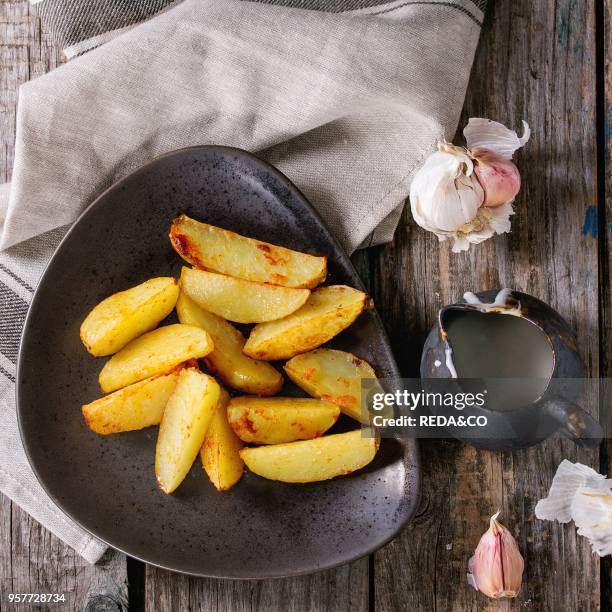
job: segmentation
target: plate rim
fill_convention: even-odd
[[[227,154],[244,158],[266,170],[297,196],[301,203],[317,220],[327,233],[333,245],[353,270],[358,281],[360,289],[366,290],[347,253],[315,208],[295,184],[285,175],[270,163],[243,149],[221,145],[194,145],[160,154],[117,180],[94,199],[73,222],[57,246],[44,268],[39,278],[23,324],[19,345],[15,381],[15,394],[18,428],[21,441],[28,463],[41,487],[51,500],[64,515],[91,536],[104,543],[107,547],[146,564],[178,574],[202,578],[255,581],[303,576],[336,568],[356,561],[372,554],[397,537],[415,516],[421,498],[422,470],[418,440],[413,438],[405,439],[398,438],[405,448],[405,453],[410,452],[412,457],[413,475],[411,481],[415,490],[413,499],[404,519],[400,521],[389,536],[364,550],[341,561],[322,565],[309,569],[254,576],[215,574],[181,570],[159,563],[151,561],[127,551],[123,547],[112,544],[83,524],[70,513],[47,486],[40,475],[31,454],[29,445],[22,421],[23,408],[21,404],[19,392],[24,369],[24,343],[29,332],[34,304],[40,300],[40,290],[42,283],[59,252],[79,223],[110,193],[120,188],[126,182],[136,176],[147,171],[162,159],[195,152]],[[387,332],[375,306],[373,314],[391,355],[394,376],[399,378],[399,371]]]

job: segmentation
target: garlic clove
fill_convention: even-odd
[[[501,160],[492,160],[487,162],[479,160],[475,167],[475,173],[485,193],[484,206],[493,208],[513,201],[520,189],[521,185],[521,180],[519,170],[513,162]]]
[[[508,529],[501,524],[497,519],[500,513],[498,512],[490,518],[490,527],[481,538],[473,556],[469,561],[468,583],[488,597],[496,599],[516,597],[521,586],[524,562],[516,541]]]
[[[502,160],[511,160],[515,151],[525,145],[530,138],[531,132],[528,124],[523,120],[523,136],[519,137],[516,132],[495,121],[483,118],[470,118],[463,132],[470,153],[476,158],[482,156],[484,160],[491,155]]]
[[[588,538],[595,553],[602,557],[612,554],[612,479],[600,481],[601,484],[606,483],[607,489],[581,488],[576,491],[571,504],[571,515],[578,529],[578,534]]]
[[[608,490],[612,480],[606,481],[605,477],[586,465],[563,460],[559,466],[554,477],[547,497],[536,503],[535,514],[537,518],[545,520],[557,520],[562,523],[566,523],[572,520],[572,502],[578,490],[582,488],[588,488],[598,490]]]

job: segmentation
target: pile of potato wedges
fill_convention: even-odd
[[[327,277],[326,259],[246,237],[183,215],[171,223],[170,242],[178,254],[193,267],[183,267],[180,279],[160,276],[106,298],[91,310],[80,327],[80,337],[93,357],[109,357],[99,375],[100,389],[108,395],[81,407],[88,427],[95,433],[106,435],[159,425],[155,465],[157,481],[164,493],[172,493],[187,475],[198,455],[212,484],[221,492],[239,482],[245,467],[263,477],[284,482],[299,483],[321,481],[357,470],[371,462],[379,448],[375,435],[364,435],[360,427],[347,433],[323,436],[343,413],[362,423],[361,380],[377,378],[370,365],[350,353],[320,347],[351,324],[367,306],[366,293],[347,286],[319,286]],[[308,398],[273,397],[283,388],[284,376],[271,362],[282,361],[285,374],[312,397]],[[175,308],[179,323],[157,327]],[[247,338],[233,323],[254,324]]]

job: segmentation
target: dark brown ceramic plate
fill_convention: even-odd
[[[36,293],[27,318],[19,358],[17,384],[19,422],[24,446],[40,482],[62,510],[95,536],[131,556],[167,569],[202,576],[236,578],[262,578],[295,575],[333,567],[370,553],[393,538],[411,518],[418,500],[419,468],[416,441],[384,440],[376,460],[364,470],[335,480],[309,485],[291,485],[266,480],[249,473],[230,492],[218,493],[209,482],[198,461],[176,493],[169,497],[158,490],[153,469],[157,428],[103,437],[87,430],[79,406],[101,396],[96,379],[104,361],[88,356],[79,339],[79,326],[88,311],[105,296],[158,275],[178,275],[182,262],[172,249],[167,236],[171,220],[181,213],[246,235],[305,251],[329,256],[330,282],[362,286],[353,266],[312,207],[289,180],[272,167],[245,152],[223,147],[196,147],[165,155],[125,178],[100,196],[72,227],[49,264]],[[377,313],[371,309],[332,343],[370,361],[380,376],[397,376],[397,368]]]

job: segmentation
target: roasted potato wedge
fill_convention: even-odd
[[[157,443],[155,467],[158,484],[165,493],[171,493],[179,486],[189,471],[203,444],[208,429],[219,401],[221,389],[214,379],[194,368],[186,368],[180,372],[175,388],[166,405],[160,425]]]
[[[198,268],[212,271],[247,280],[297,288],[313,288],[323,281],[327,274],[326,257],[318,257],[246,237],[218,227],[194,220],[183,214],[173,221],[170,232],[170,240],[177,253],[186,261]]]
[[[182,291],[204,309],[228,320],[240,323],[254,323],[275,320],[286,316],[301,307],[310,295],[310,289],[296,289],[249,281],[202,270],[191,269],[183,267],[180,283]]]
[[[127,290],[109,296],[92,309],[83,322],[80,329],[80,337],[86,348],[92,355],[97,357],[110,355],[117,352],[135,338],[153,329],[173,310],[180,292],[176,279],[169,277],[161,277],[148,280],[141,284]]]
[[[240,397],[231,399],[227,411],[228,422],[240,439],[248,443],[263,444],[278,444],[319,437],[335,423],[340,413],[339,407],[331,403],[316,399],[294,398],[268,398]]]
[[[226,491],[236,484],[244,474],[244,464],[239,454],[244,445],[229,425],[227,417],[227,406],[230,400],[228,393],[222,389],[219,401],[202,447],[200,453],[203,468],[207,474],[211,482],[218,491]]]
[[[203,357],[212,351],[214,346],[212,340],[206,331],[198,327],[178,324],[162,327],[147,333],[131,342],[107,361],[99,375],[99,383],[103,392],[107,393],[157,374],[167,373],[175,366],[186,361]]]
[[[155,376],[120,389],[109,395],[103,397],[82,407],[82,411],[86,422],[89,428],[96,433],[104,435],[136,430],[159,424],[165,407],[170,396],[173,392],[179,375],[180,366],[168,374]]]
[[[283,375],[267,362],[255,360],[245,355],[242,351],[245,343],[245,339],[241,332],[228,322],[214,314],[206,311],[201,308],[181,291],[176,307],[178,316],[181,323],[203,328],[211,336],[215,349],[204,358],[207,367],[226,385],[234,389],[247,393],[266,396],[276,394],[283,385]]]
[[[338,350],[321,348],[294,357],[283,366],[286,373],[292,381],[312,396],[335,403],[340,407],[343,413],[361,422],[369,422],[367,414],[362,415],[361,396],[362,379],[371,379],[376,380],[376,375],[373,369],[365,360],[361,359],[350,353]],[[377,391],[382,390],[376,381]]]
[[[305,304],[298,310],[282,319],[256,325],[251,332],[243,350],[245,354],[253,358],[267,361],[291,358],[296,355],[316,348],[329,340],[351,324],[363,310],[366,304],[366,293],[346,286],[329,286],[316,289]]]
[[[240,454],[248,469],[259,476],[273,480],[292,483],[306,483],[326,480],[358,470],[374,460],[380,442],[375,438],[364,437],[361,430],[351,432],[326,436],[314,439],[283,444],[243,449]]]

